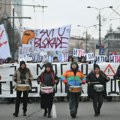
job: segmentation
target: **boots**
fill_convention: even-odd
[[[51,109],[48,109],[48,118],[51,118]]]
[[[72,119],[73,118],[76,118],[76,114],[71,114]]]
[[[23,112],[23,116],[27,116],[26,112]]]
[[[18,114],[17,113],[13,113],[14,116],[17,117],[18,117]]]
[[[47,116],[47,109],[45,109],[43,116]]]
[[[27,116],[26,111],[27,110],[23,110],[23,116]]]

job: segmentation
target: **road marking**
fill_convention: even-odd
[[[55,118],[57,118],[56,107],[54,103],[52,108],[53,118],[57,119]]]

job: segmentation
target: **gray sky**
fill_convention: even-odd
[[[42,8],[35,8],[35,9],[32,7],[23,7],[23,16],[28,16],[33,18],[30,20],[24,20],[23,23],[24,27],[35,28],[41,29],[42,28],[53,28],[62,26],[67,25],[72,25],[72,30],[71,35],[78,36],[83,36],[86,29],[82,27],[77,27],[77,25],[86,26],[91,26],[97,24],[98,24],[97,15],[98,17],[98,11],[95,9],[88,9],[87,6],[91,6],[99,8],[107,7],[112,5],[116,11],[120,13],[120,0],[23,0],[23,4],[37,4],[49,6],[43,10],[45,11],[43,12],[42,13]],[[120,19],[113,20],[109,20],[111,19],[120,18],[117,14],[110,9],[109,8],[105,8],[101,13],[102,19],[102,36],[103,38],[110,26],[111,24],[113,28],[115,31],[117,27],[120,26]],[[94,38],[98,38],[98,25],[95,29],[95,27],[92,27],[88,28],[88,33],[92,35]]]

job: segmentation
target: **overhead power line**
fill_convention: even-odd
[[[33,5],[21,4],[10,4],[0,3],[3,5],[12,5],[17,6],[21,6],[34,7],[41,7],[44,8],[49,6],[37,5]]]

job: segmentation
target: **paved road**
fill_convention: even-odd
[[[78,113],[76,120],[107,120],[120,120],[120,103],[118,102],[104,102],[101,113],[102,114],[98,117],[94,117],[93,107],[92,106],[92,102],[80,102],[79,106]],[[40,107],[39,103],[28,104],[28,109],[27,116],[25,117],[22,116],[22,105],[21,105],[19,117],[17,118],[13,117],[12,114],[14,111],[14,104],[9,104],[11,105],[5,104],[0,104],[0,120],[49,120],[50,118],[46,118],[41,115],[43,115],[43,111]],[[55,104],[57,116],[55,116],[55,111],[53,111],[54,113],[54,118],[51,118],[51,119],[64,120],[70,120],[72,119],[69,114],[68,102],[58,102],[56,103]]]

